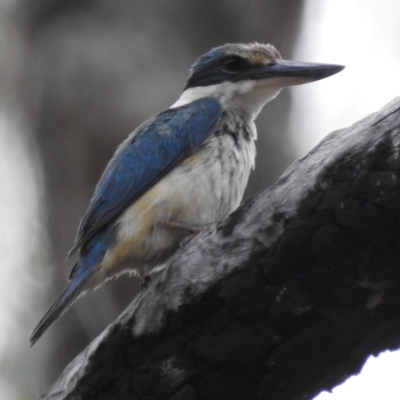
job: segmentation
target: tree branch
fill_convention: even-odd
[[[179,251],[146,291],[140,293],[122,315],[71,363],[43,399],[166,399],[170,400],[241,399],[269,399],[280,400],[311,399],[322,390],[330,389],[359,371],[368,356],[400,346],[400,97],[383,109],[349,128],[332,133],[305,157],[294,163],[274,186],[246,202],[224,222],[199,234],[184,251]]]

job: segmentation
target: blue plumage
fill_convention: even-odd
[[[221,114],[221,105],[216,99],[206,97],[181,107],[167,110],[150,119],[133,132],[117,151],[115,155],[107,167],[97,187],[88,209],[79,227],[76,244],[70,253],[80,248],[78,261],[70,275],[71,283],[59,297],[51,308],[42,319],[31,335],[31,345],[37,340],[54,320],[61,315],[82,291],[86,282],[96,270],[110,246],[115,242],[116,228],[113,223],[117,217],[149,188],[169,172],[173,168],[195,152],[210,136]]]
[[[118,215],[138,198],[151,186],[171,170],[175,166],[197,150],[202,143],[212,134],[214,126],[221,114],[221,106],[216,99],[206,97],[179,108],[166,110],[143,124],[123,143],[107,167],[97,187],[89,207],[79,227],[76,243],[70,253],[71,254],[86,243],[98,230],[115,219]]]
[[[96,236],[89,240],[85,247],[85,251],[73,270],[73,278],[70,284],[61,294],[36,327],[31,336],[31,344],[33,344],[44,332],[68,307],[81,293],[84,285],[91,274],[96,272],[94,267],[100,263],[110,245],[115,237],[115,226],[109,225],[97,234]]]

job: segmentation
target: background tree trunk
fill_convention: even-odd
[[[398,266],[400,255],[400,98],[350,128],[333,133],[305,157],[292,165],[274,186],[249,200],[225,221],[199,234],[184,251],[179,251],[164,270],[145,292],[140,293],[123,314],[77,358],[71,363],[44,399],[167,399],[171,400],[248,399],[301,400],[311,399],[322,390],[331,388],[359,370],[368,356],[400,346],[400,270]]]

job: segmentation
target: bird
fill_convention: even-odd
[[[77,253],[77,261],[69,276],[69,284],[35,328],[30,337],[31,346],[37,341],[54,321],[60,317],[76,299],[86,292],[123,273],[136,274],[147,282],[152,271],[165,264],[183,243],[188,241],[202,229],[224,219],[239,206],[251,171],[255,163],[257,131],[254,121],[266,103],[275,98],[284,87],[302,84],[326,78],[341,71],[345,66],[333,64],[309,63],[284,60],[272,44],[255,43],[227,44],[213,48],[197,60],[191,68],[182,94],[173,105],[146,121],[130,134],[118,148],[105,170],[96,188],[87,210],[79,226],[75,243],[69,254]]]

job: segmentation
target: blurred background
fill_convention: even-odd
[[[122,278],[79,300],[60,321],[55,324],[33,348],[29,348],[28,338],[32,329],[65,285],[72,262],[64,262],[67,252],[73,243],[78,224],[84,213],[99,177],[118,144],[142,121],[171,105],[180,95],[190,66],[199,56],[213,47],[229,42],[269,41],[280,50],[284,58],[347,65],[343,72],[323,81],[283,91],[278,98],[267,106],[258,119],[258,156],[246,196],[250,196],[274,182],[289,164],[309,150],[330,131],[347,126],[383,106],[400,93],[400,3],[396,0],[173,0],[163,2],[154,0],[118,1],[94,0],[0,0],[0,361],[0,399],[5,400],[31,399],[46,391],[68,363],[126,307],[140,287],[135,279]],[[400,360],[398,353],[390,353],[368,362],[361,376],[351,379],[331,394],[322,394],[318,400],[370,399],[400,399],[400,383],[392,373],[399,370]]]

